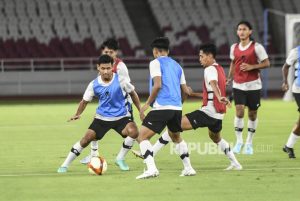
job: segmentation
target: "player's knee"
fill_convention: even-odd
[[[244,116],[244,106],[242,106],[238,105],[237,107],[236,105],[236,116],[239,118],[243,118]]]
[[[257,111],[249,111],[248,116],[248,117],[251,121],[255,121],[257,117]]]
[[[169,134],[169,135],[172,140],[172,142],[176,143],[180,143],[182,141],[181,138],[180,133],[176,134]]]
[[[131,126],[129,127],[128,128],[127,133],[129,134],[127,135],[135,139],[137,138],[139,133],[138,134],[138,130],[136,126]]]

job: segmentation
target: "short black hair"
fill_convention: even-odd
[[[113,58],[108,55],[101,55],[98,59],[97,63],[98,65],[102,64],[106,64],[109,63],[113,64],[114,60],[113,62]]]
[[[106,40],[101,44],[101,50],[105,49],[105,47],[106,47],[113,50],[118,50],[119,48],[119,44],[117,40],[113,38],[110,38]]]
[[[204,44],[200,46],[199,51],[203,51],[203,53],[208,54],[212,54],[214,58],[216,57],[217,49],[215,45],[211,43],[207,43],[209,44]]]
[[[237,29],[239,26],[239,25],[243,25],[247,26],[250,30],[252,30],[252,26],[250,22],[248,21],[242,20],[244,21],[240,21],[237,25]]]
[[[154,48],[156,48],[168,51],[169,49],[170,42],[168,38],[166,37],[160,37],[156,38],[152,41],[151,46],[152,50]]]

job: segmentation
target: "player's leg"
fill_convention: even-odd
[[[234,124],[236,139],[236,143],[233,149],[233,152],[236,153],[240,153],[241,149],[243,145],[243,137],[244,119],[244,113],[246,101],[246,98],[245,91],[244,91],[237,89],[233,89],[233,94],[235,105],[235,112],[236,112],[234,120]]]
[[[182,111],[174,111],[174,117],[168,121],[167,128],[168,126],[168,132],[170,137],[175,145],[175,147],[182,161],[184,168],[182,171],[180,176],[191,176],[196,175],[196,172],[192,167],[190,160],[188,148],[187,143],[182,139],[180,135],[180,131],[182,131],[181,127],[183,122],[181,121],[186,121],[186,119],[183,119],[181,115],[182,115]],[[183,117],[186,118],[186,116]]]
[[[283,151],[289,154],[289,158],[296,158],[294,153],[294,149],[293,149],[296,142],[299,140],[300,136],[300,118],[299,116],[298,120],[295,125],[289,137],[287,142],[283,148]],[[300,94],[296,93],[294,93],[294,95],[298,108],[299,113],[300,111]]]
[[[67,170],[69,166],[74,159],[79,156],[83,149],[87,146],[88,146],[91,141],[96,139],[96,133],[94,130],[88,129],[84,137],[78,142],[74,144],[69,153],[67,157],[61,166],[57,171],[59,173],[63,173],[67,172]]]
[[[91,158],[91,157],[95,157],[99,156],[98,147],[98,142],[99,141],[95,140],[90,143],[91,149],[91,150],[90,154],[85,157],[84,158],[80,160],[80,163],[84,164],[88,164],[90,162]]]
[[[124,171],[128,171],[129,170],[129,166],[125,163],[125,157],[130,149],[131,149],[133,145],[135,140],[138,136],[138,129],[134,121],[133,123],[129,118],[126,117],[116,122],[117,126],[115,129],[115,130],[123,136],[126,136],[124,140],[121,148],[116,158],[116,163],[119,167],[120,169]]]
[[[216,124],[216,126],[209,128],[209,136],[213,142],[217,144],[219,148],[223,151],[230,161],[230,166],[225,170],[240,170],[243,168],[237,160],[233,152],[230,148],[229,144],[226,140],[222,138],[220,132],[222,128],[222,124],[220,119],[220,122]]]
[[[155,156],[159,151],[160,150],[164,147],[170,142],[172,141],[172,140],[169,133],[167,129],[166,129],[161,136],[156,142],[153,146],[153,155]],[[192,129],[192,126],[186,116],[183,116],[181,122],[182,131],[183,130],[188,130]],[[140,152],[138,151],[133,150],[133,154],[138,157],[143,158]]]
[[[137,141],[138,141],[140,146],[140,150],[142,154],[147,167],[147,170],[142,174],[136,177],[136,179],[142,179],[154,177],[157,177],[159,174],[157,167],[156,167],[153,155],[153,148],[149,140],[155,135],[155,131],[154,131],[147,127],[143,125],[142,125],[140,129],[139,135]]]
[[[258,124],[257,113],[258,109],[260,106],[260,90],[255,90],[251,91],[247,91],[247,101],[246,105],[248,106],[248,133],[245,145],[243,152],[244,154],[248,154],[252,155],[253,153],[253,138]]]

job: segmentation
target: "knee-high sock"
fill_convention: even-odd
[[[167,130],[165,130],[163,134],[161,136],[156,142],[153,146],[153,153],[155,157],[156,155],[160,149],[161,149],[165,146],[171,141],[172,141],[169,135]]]
[[[293,148],[295,144],[300,137],[300,136],[297,135],[292,132],[290,135],[286,144],[287,147],[292,148]]]
[[[243,138],[242,134],[243,134],[244,123],[244,119],[242,118],[235,117],[234,122],[235,132],[237,140],[236,143],[240,143],[243,144]]]
[[[253,138],[254,135],[257,127],[258,121],[258,119],[257,119],[254,121],[248,120],[248,134],[246,142],[246,144],[252,144]]]
[[[188,148],[187,144],[183,139],[180,143],[176,144],[176,149],[178,152],[180,156],[180,158],[181,158],[185,169],[187,169],[192,168],[189,156]]]
[[[94,157],[98,157],[99,156],[98,147],[98,141],[92,141],[91,144],[91,156]]]
[[[142,140],[144,141],[140,142],[140,148],[142,155],[143,153],[144,158],[144,162],[145,162],[147,166],[147,170],[152,171],[157,171],[157,169],[154,161],[153,154],[153,149],[151,144],[149,140]]]
[[[64,162],[61,166],[62,167],[68,167],[73,160],[78,156],[79,156],[81,152],[83,149],[83,147],[81,147],[80,142],[76,142],[78,143],[75,143],[71,149],[71,150],[68,155]]]
[[[239,165],[240,165],[236,158],[234,154],[231,150],[229,144],[226,140],[222,139],[221,140],[219,143],[217,143],[220,148],[225,154],[231,162],[232,163]]]
[[[132,138],[128,136],[124,139],[124,141],[120,150],[118,154],[116,159],[119,160],[124,160],[125,158],[125,156],[132,147],[134,143],[135,139]]]

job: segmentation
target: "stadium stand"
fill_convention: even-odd
[[[148,0],[149,3],[158,22],[160,27],[166,36],[170,38],[173,45],[173,54],[178,55],[188,55],[195,54],[198,46],[204,42],[211,41],[215,42],[221,54],[228,54],[229,49],[229,45],[236,41],[235,32],[235,27],[238,22],[243,19],[246,19],[253,23],[254,32],[253,36],[257,41],[261,41],[263,28],[263,6],[259,0],[243,1],[234,0],[230,1],[218,0],[191,0],[187,1],[183,0]]]
[[[66,0],[62,1],[56,0],[26,0],[22,1],[12,0],[2,0],[0,3],[0,58],[18,58],[41,57],[76,57],[95,56],[99,54],[98,50],[103,40],[113,36],[118,39],[121,47],[122,53],[128,56],[144,55],[144,50],[141,49],[140,43],[121,0],[112,0],[108,1],[102,0]]]

